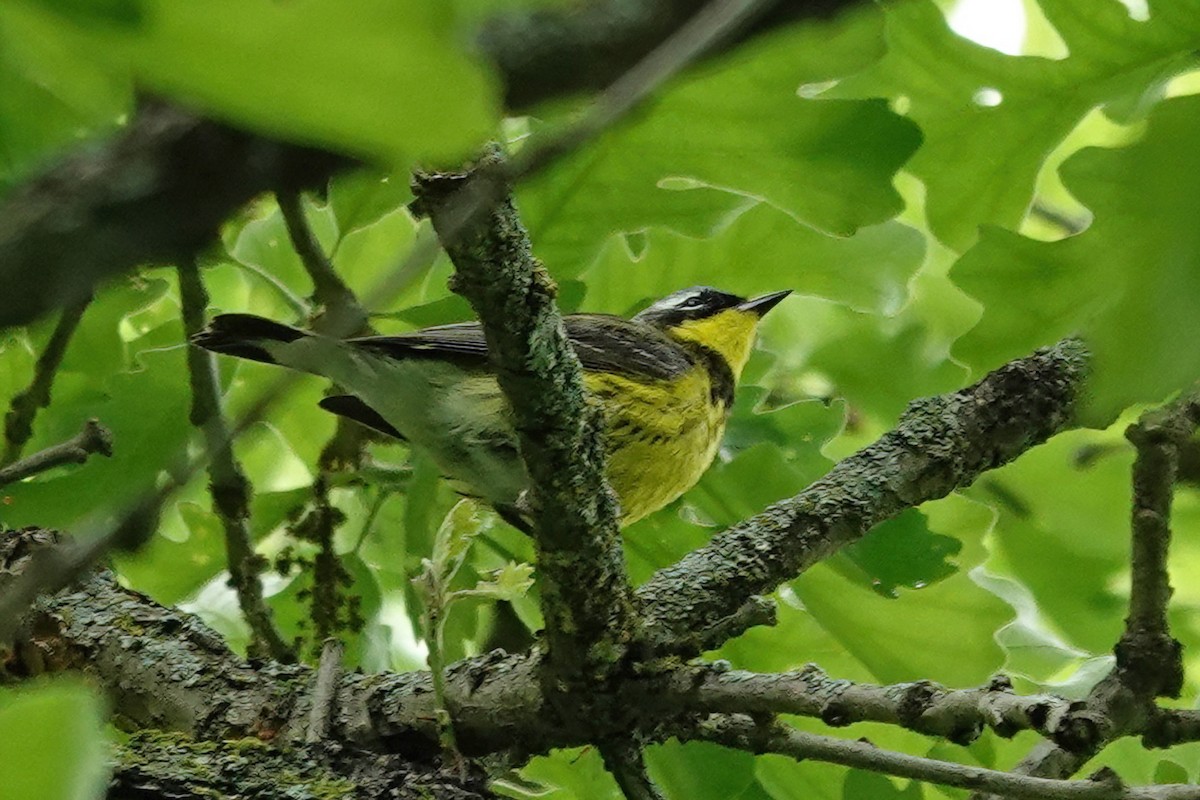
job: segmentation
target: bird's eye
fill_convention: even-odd
[[[680,308],[689,309],[698,308],[702,306],[703,302],[702,298],[697,295],[693,295],[685,300],[680,304]]]

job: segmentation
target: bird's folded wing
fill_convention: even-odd
[[[585,370],[664,380],[677,377],[694,363],[686,350],[653,327],[634,323],[619,317],[595,314],[577,314],[564,317],[567,335]],[[472,322],[438,326],[400,335],[366,337],[350,340],[353,344],[398,358],[434,357],[460,359],[468,364],[474,363],[481,367],[487,366],[488,348],[481,325]]]

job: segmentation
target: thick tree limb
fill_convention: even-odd
[[[1101,770],[1089,780],[1069,781],[1027,776],[902,754],[880,749],[869,743],[805,733],[777,723],[760,725],[747,716],[714,716],[680,738],[711,741],[755,753],[775,753],[801,760],[812,759],[885,774],[965,789],[982,789],[998,796],[1026,800],[1196,800],[1200,795],[1200,788],[1192,785],[1165,785],[1126,787],[1111,770]]]
[[[0,487],[66,464],[83,463],[93,454],[100,454],[110,458],[112,454],[112,433],[93,418],[85,423],[80,433],[70,439],[47,448],[18,461],[0,467]]]
[[[209,800],[220,797],[255,798],[259,800],[290,800],[294,798],[335,798],[342,800],[482,800],[496,797],[487,787],[486,776],[476,772],[463,779],[458,770],[416,763],[396,755],[363,752],[337,747],[275,747],[256,738],[217,742],[192,740],[178,734],[138,733],[116,750],[114,773],[108,789],[109,800]]]
[[[1079,340],[1068,339],[997,369],[975,385],[954,393],[913,401],[894,430],[834,467],[826,476],[798,494],[715,536],[711,543],[657,573],[636,592],[645,615],[649,646],[659,650],[695,653],[693,631],[709,629],[737,611],[749,596],[767,593],[902,510],[941,497],[974,481],[983,472],[1008,462],[1071,424],[1074,404],[1088,361],[1088,352]]]
[[[529,238],[509,197],[485,215],[455,216],[458,202],[470,188],[469,174],[419,175],[414,186],[422,210],[428,213],[457,271],[451,288],[468,299],[482,322],[498,380],[510,405],[532,491],[525,508],[512,510],[532,520],[542,592],[549,657],[559,680],[586,682],[607,672],[632,634],[632,603],[617,524],[617,504],[605,478],[605,455],[601,438],[602,419],[584,393],[580,363],[569,343],[553,298],[557,289],[542,265],[533,258]],[[503,159],[496,151],[484,157],[477,169],[495,170]]]

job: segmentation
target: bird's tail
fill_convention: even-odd
[[[289,343],[313,334],[255,315],[234,313],[218,315],[212,319],[207,327],[193,336],[191,341],[196,345],[215,352],[272,364],[279,363],[263,345],[270,342]]]

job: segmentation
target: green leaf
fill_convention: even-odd
[[[36,34],[28,29],[12,3],[0,6],[0,84],[5,88],[0,94],[0,195],[11,185],[48,161],[55,153],[88,137],[116,129],[119,118],[131,105],[131,91],[127,80],[95,69],[91,61],[73,48],[71,41],[53,29]],[[85,0],[56,0],[60,7],[71,7],[83,18],[92,17],[97,24],[134,20],[140,6],[131,0],[105,0],[96,3]]]
[[[445,160],[463,156],[485,139],[496,121],[495,88],[479,64],[466,56],[451,12],[436,0],[307,0],[283,5],[265,0],[208,0],[180,3],[169,0],[143,0],[143,24],[126,26],[95,25],[94,14],[79,11],[89,3],[56,3],[57,14],[27,3],[8,11],[30,35],[66,40],[117,74],[129,73],[141,85],[264,133],[302,142],[321,143],[352,154],[405,166],[415,159]]]
[[[952,537],[936,534],[929,530],[925,515],[914,509],[909,509],[873,528],[866,536],[844,548],[841,554],[858,569],[848,570],[847,577],[856,581],[861,575],[868,587],[885,597],[895,598],[899,587],[919,589],[948,577],[957,571],[959,567],[945,559],[960,553],[962,542]]]
[[[1072,645],[1096,653],[1108,652],[1122,629],[1123,600],[1113,592],[1113,581],[1128,569],[1128,543],[1131,449],[1123,447],[1081,469],[1075,462],[1082,449],[1121,441],[1119,427],[1109,432],[1076,431],[1065,433],[984,478],[969,494],[1000,509],[995,528],[996,568],[999,573],[1015,577],[1032,595],[1043,624]]]
[[[118,27],[130,27],[142,23],[144,18],[144,0],[36,0],[45,7],[62,15]]]
[[[801,762],[782,756],[765,756],[757,759],[756,775],[760,783],[775,800],[842,800],[842,785],[845,768],[812,760]]]
[[[754,777],[754,757],[750,754],[703,742],[691,742],[684,744],[674,741],[645,748],[645,762],[649,776],[669,797],[691,800],[727,800],[738,795],[750,785]]]
[[[505,796],[524,799],[533,797],[548,800],[624,800],[620,789],[604,767],[603,762],[597,750],[591,746],[580,748],[557,750],[546,756],[532,758],[519,772],[524,781],[543,787],[531,794],[528,789],[511,784],[493,784],[494,788]]]
[[[775,207],[762,203],[734,212],[722,231],[707,239],[697,239],[656,228],[645,233],[641,255],[635,258],[616,239],[610,241],[593,265],[581,275],[588,287],[587,309],[625,314],[679,289],[694,285],[711,285],[748,296],[786,289],[838,302],[865,311],[892,313],[905,302],[908,282],[921,263],[925,251],[921,236],[913,229],[896,222],[865,228],[850,238],[836,238],[817,232]]]
[[[1168,759],[1162,759],[1157,764],[1154,771],[1154,784],[1185,784],[1189,782],[1189,775],[1187,770],[1180,765]]]
[[[1200,154],[1190,143],[1200,119],[1200,97],[1184,97],[1162,102],[1151,116],[1145,138],[1131,146],[1114,150],[1094,148],[1081,151],[1063,165],[1064,182],[1095,215],[1094,225],[1080,235],[1059,242],[1041,243],[998,232],[987,236],[955,265],[954,280],[984,304],[983,320],[955,347],[955,353],[985,369],[1073,331],[1081,331],[1095,353],[1086,413],[1091,423],[1107,424],[1122,409],[1137,401],[1157,401],[1200,376],[1200,350],[1190,345],[1200,337],[1200,235],[1190,215],[1192,193],[1200,171]]]
[[[910,781],[903,790],[897,788],[893,779],[881,774],[854,769],[847,771],[843,789],[842,800],[920,800],[923,796],[920,784]]]
[[[953,34],[933,0],[919,0],[885,6],[888,54],[876,64],[844,81],[829,96],[904,98],[908,116],[920,125],[926,141],[907,166],[927,187],[926,208],[932,232],[951,247],[962,251],[974,241],[979,225],[990,224],[1014,228],[1025,215],[1044,159],[1091,109],[1161,85],[1164,80],[1194,64],[1194,52],[1200,44],[1200,2],[1189,0],[1156,3],[1148,21],[1134,20],[1118,0],[1099,0],[1083,5],[1066,0],[1040,0],[1042,8],[1070,51],[1065,59],[1008,56]]]
[[[340,239],[344,239],[348,234],[378,222],[381,218],[402,208],[412,199],[412,193],[407,176],[401,173],[387,173],[365,168],[335,176],[329,183],[328,202],[338,226]]]
[[[93,457],[83,465],[75,465],[4,488],[11,501],[4,508],[4,521],[12,526],[35,525],[68,529],[85,516],[103,520],[140,493],[151,487],[171,457],[181,452],[194,431],[188,421],[189,400],[183,349],[179,345],[179,327],[157,328],[137,341],[140,346],[157,348],[139,353],[140,369],[109,376],[70,374],[59,375],[54,413],[43,416],[29,452],[75,436],[82,420],[95,417],[113,432],[113,458]]]
[[[844,579],[827,562],[810,569],[790,585],[803,606],[824,631],[865,668],[873,681],[889,683],[927,678],[957,687],[981,684],[1002,665],[1004,653],[995,641],[995,632],[1013,619],[1013,609],[971,579],[970,570],[986,558],[980,539],[991,525],[992,515],[987,508],[955,495],[921,506],[932,532],[954,531],[964,544],[958,559],[958,573],[917,591],[906,591],[891,599]]]
[[[708,236],[752,197],[769,201],[807,225],[842,236],[889,219],[902,208],[891,182],[894,174],[915,149],[920,139],[914,126],[890,112],[881,101],[812,101],[796,96],[801,84],[822,81],[857,70],[877,59],[883,50],[881,18],[873,8],[824,22],[793,25],[698,66],[661,93],[646,110],[518,189],[517,198],[539,254],[557,276],[575,277],[611,233],[660,226],[692,236]]]
[[[225,534],[219,518],[212,512],[193,503],[181,503],[177,506],[189,533],[185,541],[175,541],[160,534],[152,537],[146,545],[133,554],[121,554],[113,558],[119,572],[135,590],[148,594],[161,604],[170,606],[185,600],[225,569]]]
[[[477,536],[490,528],[495,518],[484,510],[473,500],[463,498],[445,516],[435,536],[431,557],[432,568],[443,586],[448,586],[464,562],[469,548]]]
[[[513,602],[525,595],[533,584],[533,565],[525,563],[508,562],[507,564],[494,572],[490,578],[477,582],[474,588],[451,593],[451,599],[474,597]]]
[[[34,689],[29,687],[0,692],[0,800],[94,800],[104,795],[109,770],[107,745],[103,727],[103,705],[94,692],[77,683],[62,681]]]

